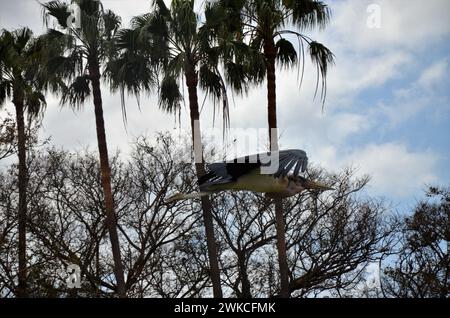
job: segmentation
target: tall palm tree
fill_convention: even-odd
[[[123,49],[121,56],[109,65],[111,76],[116,88],[130,91],[138,95],[141,90],[149,90],[155,83],[155,74],[160,74],[159,89],[160,108],[169,112],[179,112],[183,96],[180,89],[184,81],[187,87],[189,103],[190,122],[196,172],[198,179],[205,174],[200,131],[200,114],[197,90],[200,86],[214,101],[214,108],[220,100],[222,106],[224,125],[228,125],[228,105],[225,82],[219,71],[221,61],[224,56],[223,51],[223,46],[218,45],[218,36],[225,33],[218,30],[217,21],[211,22],[207,13],[206,20],[200,23],[200,19],[194,11],[194,0],[172,0],[170,7],[166,6],[163,0],[155,0],[152,4],[153,12],[135,17],[132,21],[132,29],[121,30],[118,42],[118,46]],[[213,224],[213,219],[211,203],[208,197],[203,197],[201,201],[207,242],[210,271],[214,297],[219,298],[223,296],[221,286],[218,256]],[[236,63],[230,61],[225,68],[228,72],[233,68],[236,72],[239,68]],[[240,82],[236,81],[232,88],[239,93],[245,88]],[[227,77],[231,79],[235,76],[230,72]]]
[[[26,152],[27,143],[25,117],[26,113],[32,119],[37,117],[46,104],[45,98],[42,92],[46,87],[42,80],[41,65],[44,49],[39,40],[33,37],[32,31],[26,27],[11,32],[4,29],[0,36],[0,108],[10,98],[15,108],[17,128],[18,168],[18,189],[19,193],[18,216],[18,285],[16,293],[18,297],[28,297],[27,277],[26,236],[27,210],[27,175]]]
[[[74,16],[80,20],[73,22],[68,2],[54,1],[43,4],[45,17],[48,25],[49,18],[55,18],[59,29],[49,29],[46,35],[49,44],[58,54],[49,60],[49,72],[62,78],[61,91],[61,104],[68,104],[76,108],[82,107],[87,98],[92,95],[93,99],[101,174],[101,182],[103,190],[107,225],[111,244],[114,263],[114,270],[117,286],[117,293],[119,297],[126,297],[126,288],[117,227],[117,223],[111,186],[111,171],[109,161],[103,114],[103,107],[100,80],[102,75],[101,69],[115,52],[114,43],[114,37],[121,24],[120,18],[109,10],[104,10],[100,0],[72,0],[79,8],[79,16]]]
[[[255,61],[249,61],[247,71],[252,72],[254,82],[260,83],[263,79],[267,79],[268,120],[270,149],[274,151],[278,150],[276,87],[276,64],[289,68],[297,65],[302,69],[302,80],[305,61],[306,49],[317,69],[316,95],[320,85],[321,91],[320,97],[324,102],[326,95],[326,77],[329,65],[333,64],[334,57],[331,51],[323,45],[313,40],[302,32],[318,27],[322,28],[326,26],[330,18],[330,9],[321,1],[309,0],[218,0],[215,5],[223,7],[223,11],[231,18],[227,19],[229,24],[228,28],[241,30],[238,34],[246,39],[251,49],[261,54],[259,58],[256,54],[250,57]],[[285,224],[281,200],[275,200],[277,239],[277,247],[279,260],[281,287],[280,296],[289,298],[289,271],[287,261],[285,237]],[[298,53],[291,41],[293,38],[298,44]],[[264,63],[260,62],[262,57]]]

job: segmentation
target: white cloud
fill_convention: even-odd
[[[380,124],[383,123],[383,127],[390,129],[397,127],[398,125],[406,122],[431,105],[432,105],[432,98],[425,96],[418,96],[410,92],[406,97],[396,98],[388,102],[380,101],[373,110],[372,113],[374,116],[378,116],[378,121]]]
[[[349,113],[341,113],[334,115],[332,120],[328,120],[329,122],[328,132],[328,136],[331,141],[335,143],[341,143],[353,134],[359,133],[366,130],[370,129],[371,124],[368,117],[361,115]]]
[[[448,58],[441,60],[433,63],[424,69],[420,74],[417,79],[412,81],[408,86],[393,90],[393,98],[387,102],[381,100],[371,112],[375,116],[380,115],[387,119],[390,128],[394,127],[399,124],[407,121],[425,109],[436,112],[443,105],[448,104],[448,98],[439,91],[442,88],[447,91],[448,75]]]
[[[370,144],[362,149],[358,149],[348,155],[344,162],[353,162],[355,166],[360,167],[359,173],[368,174],[372,176],[370,187],[371,193],[388,196],[405,197],[418,192],[426,185],[437,181],[438,177],[435,173],[439,159],[438,155],[429,151],[411,151],[405,145],[397,143],[387,143],[385,144]]]
[[[449,59],[445,59],[440,61],[436,62],[424,70],[421,75],[417,82],[419,86],[429,90],[443,83],[444,77],[449,75],[448,74]]]
[[[429,150],[419,151],[410,150],[405,144],[394,142],[390,143],[372,143],[359,147],[352,148],[339,146],[332,143],[323,143],[319,145],[312,151],[308,153],[310,159],[313,164],[321,166],[332,172],[337,172],[343,168],[352,167],[356,169],[356,175],[371,175],[371,180],[368,186],[368,193],[389,198],[396,198],[400,199],[407,198],[419,193],[424,189],[425,185],[434,183],[439,181],[438,167],[442,159],[440,155]]]
[[[450,34],[450,21],[447,16],[450,11],[450,2],[446,0],[431,0],[426,2],[419,0],[369,0],[355,1],[348,0],[329,3],[333,10],[333,19],[329,29],[333,37],[341,38],[343,46],[359,51],[372,50],[384,51],[390,47],[419,50],[427,48],[424,44],[436,42]],[[366,10],[371,3],[379,5],[381,16],[381,23],[380,28],[368,28],[367,21],[370,15]]]
[[[109,90],[107,86],[102,85],[102,95],[106,134],[109,148],[109,151],[114,152],[117,148],[126,153],[130,150],[130,143],[134,142],[136,137],[143,135],[152,136],[155,131],[171,130],[175,126],[174,121],[174,116],[165,113],[159,110],[157,100],[155,96],[141,96],[140,112],[135,98],[127,98],[126,102],[127,112],[127,123],[126,128],[123,122],[120,100],[120,96],[109,94]],[[60,107],[59,100],[55,97],[51,95],[47,97],[48,104],[46,113],[44,118],[42,131],[44,136],[52,136],[52,144],[60,145],[70,149],[79,149],[87,146],[94,150],[97,146],[94,111],[92,99],[89,99],[81,110],[74,111],[69,106]]]
[[[380,143],[381,144],[372,143],[359,147],[351,147],[347,144],[341,145],[325,140],[321,140],[320,144],[309,144],[308,153],[311,163],[324,167],[329,171],[337,172],[341,169],[348,167],[353,167],[357,169],[357,175],[371,175],[371,181],[368,187],[369,194],[384,196],[390,198],[408,198],[421,192],[426,184],[438,183],[441,177],[438,173],[440,164],[442,159],[440,155],[432,151],[428,150],[420,151],[412,150],[405,144],[396,142]]]
[[[338,58],[337,64],[330,72],[328,89],[330,100],[348,99],[356,96],[365,89],[378,87],[395,78],[403,76],[402,70],[411,62],[412,58],[410,54],[403,51],[390,51],[380,53],[372,56],[363,55],[354,52],[352,53],[336,53],[338,57],[346,57],[344,58]]]

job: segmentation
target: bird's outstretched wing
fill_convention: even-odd
[[[278,152],[278,158],[279,162],[275,174],[274,172],[274,177],[286,176],[294,168],[293,175],[298,176],[300,172],[305,172],[307,168],[308,158],[305,151],[297,149],[292,149],[288,150],[283,150]],[[276,152],[270,156],[276,158]],[[265,166],[271,165],[273,161],[271,161]]]
[[[235,181],[242,176],[250,173],[256,169],[261,169],[261,173],[265,173],[273,175],[275,177],[285,176],[294,168],[293,174],[296,176],[301,172],[305,171],[307,167],[308,159],[305,151],[296,149],[292,149],[273,152],[268,152],[237,158],[229,161],[209,164],[208,167],[209,172],[199,179],[199,183],[200,187],[205,187],[217,184],[222,184]],[[261,168],[265,168],[265,172]]]

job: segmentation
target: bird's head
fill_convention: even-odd
[[[334,190],[333,188],[319,182],[311,180],[309,180],[305,178],[300,176],[295,176],[297,177],[292,177],[298,192],[305,190],[321,191]]]

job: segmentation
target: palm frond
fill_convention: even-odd
[[[83,52],[81,48],[70,51],[70,56],[58,55],[49,58],[47,65],[48,71],[50,74],[54,74],[61,77],[62,79],[71,80],[78,74],[82,74],[84,72],[83,57]]]
[[[72,27],[70,31],[76,35],[78,40],[83,42],[90,50],[94,51],[99,48],[101,42],[106,39],[106,35],[103,31],[104,29],[103,20],[100,12],[96,12],[93,14],[89,14],[81,10],[80,13],[80,24],[81,28],[76,30]]]
[[[170,29],[170,31],[174,39],[174,42],[178,44],[188,50],[192,48],[192,44],[195,43],[197,35],[198,18],[196,14],[193,9],[194,1],[186,0],[173,0],[171,3],[171,18],[168,22]]]
[[[169,35],[168,24],[165,17],[157,12],[142,15],[133,18],[131,23],[133,32],[132,36],[135,44],[139,44],[139,49],[147,52],[151,55],[149,57],[156,63],[167,63],[168,57],[170,50],[169,45],[168,47]]]
[[[47,45],[53,45],[58,44],[58,46],[62,48],[63,47],[69,45],[70,45],[74,42],[75,42],[72,36],[66,33],[64,33],[55,29],[50,28],[41,36],[43,40],[47,41]]]
[[[103,7],[101,1],[97,0],[75,0],[76,3],[80,9],[84,14],[92,16],[96,15],[100,12],[103,11]]]
[[[277,55],[277,61],[283,66],[287,68],[291,67],[297,63],[297,52],[291,42],[286,39],[282,38],[281,39],[277,41],[276,45]]]
[[[138,99],[142,91],[149,92],[156,84],[157,75],[153,67],[145,56],[126,51],[125,50],[120,57],[109,62],[105,70],[104,74],[109,80],[111,90],[114,92],[118,90],[120,91],[122,111],[124,121],[126,121],[125,92],[135,95]]]
[[[130,23],[132,29],[142,29],[146,27],[146,26],[150,24],[150,22],[154,15],[153,13],[146,13],[141,15],[135,16],[132,18]]]
[[[329,66],[333,64],[334,56],[330,50],[319,44],[300,32],[302,30],[311,30],[316,27],[323,28],[328,24],[331,16],[331,11],[323,1],[313,0],[253,0],[247,1],[243,0],[244,4],[241,13],[241,22],[244,26],[244,34],[247,38],[250,50],[252,57],[247,58],[243,64],[253,83],[258,84],[265,78],[266,73],[265,64],[258,53],[263,52],[267,41],[276,41],[276,61],[287,68],[299,64],[299,74],[300,86],[303,79],[305,60],[305,49],[308,45],[310,57],[317,68],[316,96],[320,85],[322,102],[326,96],[326,78]],[[296,36],[299,43],[298,50],[296,50],[285,34]],[[227,3],[229,0],[218,0],[214,3]]]
[[[25,94],[25,98],[24,100],[27,113],[29,120],[35,119],[36,118],[45,111],[45,107],[47,105],[45,97],[42,92],[38,91],[31,90]]]
[[[205,23],[208,27],[213,29],[217,32],[223,37],[224,33],[233,34],[238,37],[242,35],[243,31],[243,9],[246,2],[245,0],[216,0],[218,1],[208,2],[205,8]]]
[[[112,11],[110,10],[106,10],[102,15],[104,27],[104,32],[105,36],[109,39],[111,39],[119,29],[121,24],[121,18]]]
[[[48,26],[51,17],[55,18],[58,23],[62,28],[66,28],[68,27],[67,23],[71,13],[67,4],[63,2],[59,1],[49,1],[51,2],[44,3],[42,4],[43,8],[43,17],[44,23]]]
[[[324,103],[326,97],[327,85],[326,80],[329,66],[334,64],[334,54],[326,47],[323,44],[313,41],[309,43],[309,51],[312,61],[316,65],[317,69],[317,77],[315,95],[316,97],[319,87],[321,87],[321,99]]]
[[[115,40],[117,48],[121,50],[136,50],[138,46],[138,32],[135,31],[137,30],[131,29],[122,29],[118,30],[115,36]]]
[[[176,77],[172,76],[165,76],[161,82],[160,86],[159,101],[159,105],[161,109],[169,113],[175,113],[179,110],[181,105],[182,97]]]
[[[231,60],[225,63],[225,78],[228,85],[230,85],[233,90],[234,91],[239,94],[248,93],[248,74],[246,73],[244,65],[240,63],[235,63],[231,61]]]
[[[207,64],[202,64],[199,70],[199,83],[201,88],[204,89],[207,94],[212,96],[216,98],[221,98],[225,89],[220,74],[216,70],[211,68]]]
[[[144,56],[131,53],[125,53],[120,59],[112,61],[113,64],[117,62],[116,66],[117,82],[122,84],[128,91],[136,95],[139,95],[140,91],[150,91],[156,83],[157,74],[147,58]]]
[[[185,72],[186,71],[186,67],[189,62],[187,54],[185,52],[181,52],[171,58],[166,67],[165,73],[169,75],[170,76],[176,76]]]
[[[15,47],[15,49],[20,56],[25,50],[26,50],[27,46],[32,38],[33,37],[33,33],[30,29],[25,27],[17,30],[13,31],[13,36],[15,39],[14,43]]]
[[[201,88],[205,91],[207,95],[213,99],[214,113],[219,102],[222,104],[222,112],[224,128],[229,128],[229,103],[228,103],[226,87],[221,75],[216,67],[211,67],[206,64],[200,65],[199,74],[199,83]],[[214,123],[214,117],[213,120]]]
[[[153,0],[152,3],[153,9],[158,12],[158,14],[166,18],[169,18],[170,16],[170,11],[168,7],[166,5],[164,1],[165,0]]]
[[[259,84],[265,79],[267,68],[266,60],[263,53],[256,49],[250,48],[247,59],[244,60],[243,63],[246,73],[251,81],[251,82],[255,84]]]
[[[87,75],[83,76],[77,76],[73,82],[69,86],[64,88],[62,93],[61,100],[61,104],[63,105],[67,104],[76,109],[81,109],[85,101],[91,94],[91,90],[89,84],[89,79]]]
[[[47,49],[45,43],[39,38],[34,38],[31,30],[27,28],[21,28],[11,32],[4,30],[0,36],[0,104],[3,104],[7,98],[13,98],[13,102],[19,101],[23,103],[30,119],[34,118],[43,111],[43,107],[46,103],[44,95],[45,86],[44,67]]]
[[[291,11],[292,17],[291,15],[292,22],[296,25],[301,29],[311,30],[316,27],[323,28],[329,23],[331,16],[331,11],[327,5],[321,1],[313,0],[283,0],[284,5]]]

